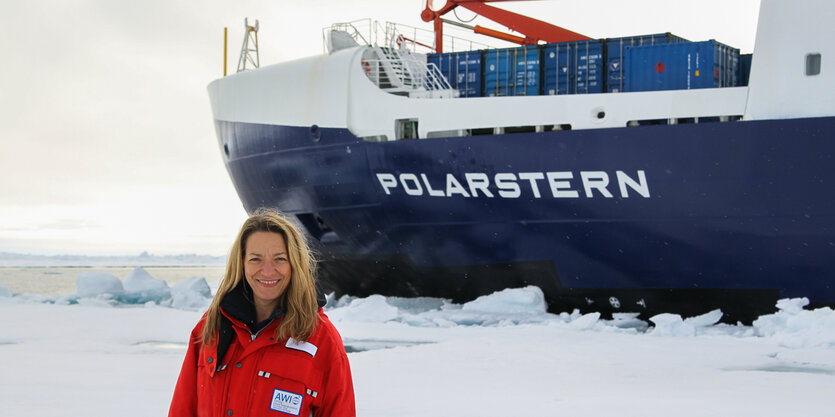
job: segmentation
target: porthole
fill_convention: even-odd
[[[592,109],[590,114],[592,121],[596,123],[600,123],[604,121],[607,115],[607,114],[604,108],[600,107],[595,107],[597,108]]]
[[[311,138],[314,142],[318,142],[321,138],[321,131],[318,125],[315,124],[310,127],[310,134]]]

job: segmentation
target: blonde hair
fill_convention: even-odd
[[[286,312],[276,331],[276,338],[280,341],[291,337],[299,341],[307,341],[315,328],[319,319],[318,312],[317,295],[314,276],[315,270],[315,260],[304,238],[282,213],[274,209],[260,208],[244,222],[231,250],[227,264],[226,271],[215,296],[207,312],[201,340],[204,345],[212,342],[218,333],[221,319],[220,304],[224,297],[244,280],[243,260],[247,238],[253,233],[258,231],[277,233],[283,236],[287,246],[288,256],[292,270],[290,282],[279,300],[279,304]]]

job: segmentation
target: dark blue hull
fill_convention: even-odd
[[[218,122],[218,134],[226,150],[229,172],[247,211],[270,205],[297,216],[312,237],[323,261],[319,278],[330,288],[341,293],[440,296],[462,301],[502,288],[533,284],[542,287],[553,311],[581,310],[700,313],[720,306],[729,320],[747,320],[773,308],[777,297],[806,297],[821,305],[835,302],[835,120],[830,118],[713,123],[477,136],[373,143],[361,141],[345,129],[325,129]]]

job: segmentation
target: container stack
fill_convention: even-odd
[[[706,88],[729,87],[737,86],[737,81],[739,58],[739,50],[712,40],[708,41],[627,47],[626,54],[625,90],[631,92]]]
[[[524,47],[487,50],[483,52],[483,96],[513,96],[540,95],[540,51],[538,46],[526,46]]]
[[[459,90],[459,97],[479,97],[483,95],[482,88],[482,51],[465,51],[452,53],[432,54],[428,56],[428,63],[436,65],[447,79],[452,87]]]
[[[546,44],[540,47],[543,57],[543,88],[541,94],[548,95],[603,93],[604,53],[604,43],[600,40],[582,41]]]
[[[691,42],[670,32],[650,35],[546,44],[513,48],[434,54],[428,54],[427,62],[436,65],[463,97],[554,95],[728,87],[746,85],[751,60],[749,55],[740,56],[739,50],[713,40],[702,42]]]
[[[608,39],[605,41],[606,49],[607,76],[606,89],[607,92],[621,92],[626,91],[625,78],[625,62],[628,58],[628,48],[640,46],[651,46],[675,43],[685,43],[689,42],[688,40],[668,32],[666,33]]]

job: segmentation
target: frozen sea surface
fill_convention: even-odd
[[[374,297],[330,299],[326,311],[340,331],[350,354],[359,416],[835,416],[835,313],[830,309],[804,310],[805,299],[781,300],[778,313],[761,317],[753,326],[716,325],[720,311],[693,318],[660,314],[647,323],[622,314],[614,321],[601,320],[597,314],[547,314],[537,287],[502,291],[459,306],[445,300]],[[87,297],[46,297],[0,291],[0,394],[5,416],[165,416],[184,353],[188,333],[200,317],[207,299],[206,289],[197,279],[188,285],[170,286],[168,298],[138,300],[85,289]],[[133,292],[151,297],[167,297],[161,286],[143,275],[133,286]],[[172,308],[176,294],[190,300],[187,307]],[[109,278],[102,278],[100,289],[114,288]]]

